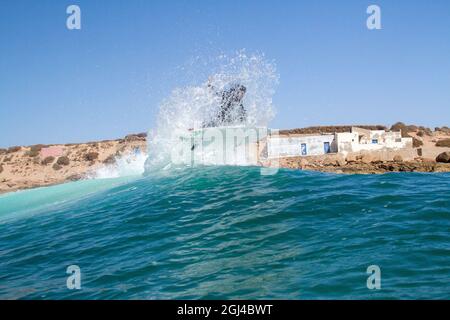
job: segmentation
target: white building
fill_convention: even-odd
[[[335,133],[337,148],[339,153],[343,153],[367,151],[374,151],[387,149],[396,150],[407,148],[412,148],[413,141],[411,137],[403,138],[400,131],[398,132],[387,132],[383,130],[369,130],[352,126],[351,132],[347,133]]]
[[[338,152],[334,134],[327,134],[325,135],[272,135],[268,137],[267,144],[268,157],[271,158],[284,157],[297,156],[320,155],[328,153],[334,153]]]
[[[336,133],[332,134],[310,135],[295,134],[291,135],[269,135],[267,138],[267,152],[268,158],[323,155],[330,153],[338,153],[347,154],[353,152],[371,151],[392,150],[398,150],[408,148],[412,148],[412,138],[403,138],[400,132],[388,132],[384,130],[369,130],[352,126],[351,132]]]

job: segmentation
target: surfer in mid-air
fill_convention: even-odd
[[[215,94],[221,96],[221,101],[219,110],[217,114],[213,119],[206,123],[204,123],[203,127],[212,127],[232,125],[245,123],[247,118],[246,110],[243,105],[243,100],[247,89],[244,85],[240,84],[236,84],[232,85],[229,89],[224,90],[221,92],[216,92],[214,87],[209,82],[207,87],[214,91]]]
[[[215,95],[221,97],[219,109],[215,116],[207,122],[203,123],[202,127],[206,128],[244,124],[247,120],[247,113],[244,107],[243,102],[246,91],[247,93],[247,88],[243,85],[238,83],[233,85],[229,88],[218,92],[211,83],[211,81],[208,81],[208,88],[213,91]],[[191,146],[191,150],[195,150],[195,143]]]
[[[221,101],[219,109],[217,113],[213,118],[207,122],[204,122],[202,126],[203,128],[207,128],[223,126],[244,124],[247,119],[247,114],[245,109],[243,105],[243,100],[247,89],[244,85],[240,84],[235,84],[225,90],[217,92],[209,80],[207,87],[212,90],[214,94],[221,97]],[[191,147],[191,150],[194,150],[196,146],[195,142]]]

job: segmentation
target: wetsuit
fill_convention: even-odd
[[[242,102],[246,91],[246,87],[242,85],[238,84],[233,86],[229,89],[222,92],[221,99],[220,109],[216,117],[211,121],[203,127],[210,127],[223,126],[240,123],[245,123],[247,116],[246,111],[244,107]]]

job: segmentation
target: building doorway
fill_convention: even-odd
[[[326,154],[331,152],[330,143],[328,142],[324,142],[324,153]]]
[[[301,146],[301,154],[302,156],[307,155],[307,145],[304,143],[302,143]]]

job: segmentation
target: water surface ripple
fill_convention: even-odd
[[[51,198],[63,191],[70,195],[94,182],[84,182],[0,196],[0,297],[11,299],[178,299],[254,298],[299,299],[349,299],[414,298],[450,299],[450,175],[407,173],[379,175],[341,175],[285,170],[271,176],[261,176],[258,167],[211,167],[181,170],[175,173],[136,179],[104,187],[105,181],[99,190],[66,202]],[[73,264],[80,266],[82,273],[82,290],[68,290],[66,286],[66,267]],[[366,268],[371,265],[379,265],[382,273],[382,290],[368,290]],[[25,208],[17,205],[41,192],[43,200],[32,202]]]

